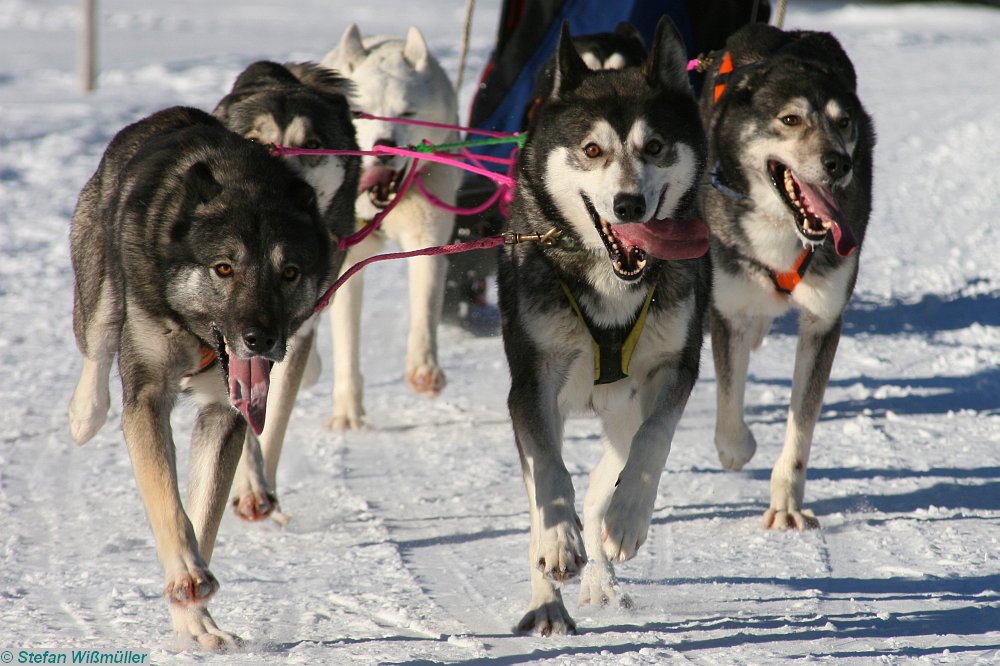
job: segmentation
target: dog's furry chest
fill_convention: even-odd
[[[689,320],[695,315],[695,295],[691,295],[668,308],[652,307],[641,326],[634,348],[630,352],[626,376],[610,383],[596,383],[596,355],[612,353],[607,349],[602,350],[588,326],[574,310],[569,300],[564,297],[541,308],[522,303],[522,323],[528,336],[536,349],[540,366],[539,376],[562,379],[561,384],[556,387],[559,402],[565,412],[595,411],[600,414],[621,411],[631,401],[659,389],[658,371],[683,349],[687,341]],[[631,332],[634,321],[623,327]]]

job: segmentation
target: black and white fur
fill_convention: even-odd
[[[855,71],[848,57],[832,34],[816,32],[786,32],[760,24],[743,27],[726,43],[735,68],[718,103],[712,100],[722,52],[707,77],[701,103],[709,141],[709,164],[717,166],[714,186],[707,177],[700,203],[711,230],[714,282],[710,320],[713,352],[718,386],[715,442],[724,468],[738,470],[755,454],[756,442],[743,417],[744,395],[750,352],[762,342],[774,319],[794,307],[799,313],[799,333],[785,443],[771,475],[771,501],[763,523],[773,529],[817,527],[817,519],[804,505],[804,487],[813,434],[839,340],[844,309],[853,290],[858,271],[858,251],[843,257],[836,251],[832,233],[823,231],[824,222],[810,214],[810,223],[785,194],[785,178],[775,176],[787,174],[789,186],[815,188],[832,193],[831,210],[840,208],[842,233],[851,235],[860,251],[871,209],[873,125],[857,96]],[[813,245],[812,260],[800,284],[788,296],[777,291],[767,270],[785,271],[807,245]]]
[[[591,72],[574,49],[566,26],[561,37],[552,92],[540,109],[519,161],[518,184],[507,231],[535,235],[556,227],[563,235],[553,248],[527,243],[504,247],[497,272],[504,344],[511,375],[509,409],[529,500],[531,527],[529,557],[532,597],[516,630],[543,634],[574,633],[576,628],[562,600],[561,585],[583,572],[581,604],[630,603],[615,579],[612,563],[631,559],[646,538],[658,484],[677,424],[698,373],[704,312],[709,294],[707,264],[702,260],[658,261],[650,257],[626,268],[638,270],[622,278],[615,266],[596,215],[611,224],[691,216],[704,158],[704,135],[685,71],[684,45],[674,26],[664,18],[644,67]],[[655,284],[656,293],[626,379],[595,386],[591,336],[564,296],[560,281],[569,288],[582,309],[600,326],[628,325]],[[581,522],[577,514],[573,482],[561,458],[564,421],[571,412],[595,412],[604,422],[604,455],[592,473]]]
[[[282,64],[260,60],[248,66],[237,78],[230,92],[218,104],[213,113],[233,131],[261,144],[311,149],[358,150],[349,99],[353,92],[352,84],[332,70],[313,63]],[[234,506],[238,516],[247,520],[258,520],[271,516],[283,522],[277,498],[277,469],[288,423],[299,388],[316,381],[320,363],[314,347],[318,315],[301,328],[290,343],[286,361],[275,366],[272,373],[265,427],[259,439],[248,428],[245,451],[234,481]],[[331,262],[333,271],[339,272],[346,254],[336,246],[336,241],[354,231],[354,204],[360,171],[360,157],[341,155],[288,155],[285,162],[314,188],[321,213],[333,240]]]
[[[319,214],[313,189],[267,151],[225,128],[216,118],[195,109],[174,106],[124,128],[113,138],[96,171],[81,192],[71,227],[71,256],[75,275],[74,330],[85,363],[69,409],[70,432],[79,444],[87,442],[105,422],[110,404],[109,374],[117,355],[122,385],[122,429],[165,576],[165,589],[176,635],[211,649],[235,646],[239,639],[217,627],[206,607],[219,585],[209,566],[220,521],[243,444],[247,422],[233,407],[246,392],[232,388],[237,368],[251,365],[256,371],[283,360],[288,340],[311,315],[314,302],[331,281],[329,236]],[[180,498],[170,414],[182,392],[200,406],[192,438],[186,510]],[[201,362],[205,349],[215,352],[219,359],[204,367]]]

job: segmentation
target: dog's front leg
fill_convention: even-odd
[[[406,363],[406,383],[414,392],[436,398],[446,385],[446,377],[438,362],[437,351],[437,331],[442,313],[447,260],[442,256],[413,257],[409,262],[410,325],[408,337]]]
[[[642,419],[637,399],[629,404],[627,412],[603,418],[605,434],[603,455],[590,474],[590,480],[584,503],[584,539],[588,560],[581,582],[579,605],[595,605],[602,606],[614,604],[624,608],[631,607],[632,602],[629,596],[621,591],[611,562],[605,552],[605,538],[604,521],[621,473],[627,460],[632,441]]]
[[[842,318],[838,317],[834,322],[820,319],[804,311],[800,317],[800,328],[794,368],[791,400],[783,449],[773,469],[771,479],[771,505],[764,515],[764,526],[776,530],[817,528],[819,524],[813,513],[803,508],[806,474],[814,430],[821,408],[824,394],[841,334]]]
[[[415,256],[408,261],[409,277],[410,321],[405,368],[407,385],[415,392],[432,397],[437,396],[446,385],[446,377],[438,362],[437,332],[442,314],[447,264],[445,256]],[[451,236],[454,226],[454,215],[435,209],[422,210],[414,204],[405,210],[414,217],[406,228],[395,228],[399,243],[404,252],[446,243]]]
[[[155,539],[158,556],[165,573],[165,594],[172,607],[201,606],[218,590],[218,583],[199,550],[195,531],[183,508],[179,494],[176,465],[176,457],[169,419],[177,395],[165,369],[143,357],[143,350],[129,343],[132,334],[124,339],[120,356],[123,391],[122,425],[137,484]],[[165,347],[150,356],[156,358],[166,358],[169,353]],[[140,338],[150,331],[139,331]],[[146,335],[148,339],[157,337]]]
[[[753,457],[757,446],[753,435],[744,420],[744,398],[751,348],[754,341],[754,323],[752,318],[745,316],[730,317],[719,312],[715,307],[711,307],[709,317],[717,387],[716,391],[717,407],[715,434],[715,443],[720,461],[725,469],[738,471]]]
[[[331,336],[333,351],[334,386],[333,395],[333,413],[326,425],[333,430],[360,429],[364,425],[363,392],[363,376],[360,369],[361,324],[363,299],[364,271],[360,271],[349,279],[337,292],[330,307]],[[383,244],[375,236],[369,236],[364,241],[348,250],[343,266],[343,273],[355,264],[375,254]]]
[[[210,403],[201,409],[193,432],[189,474],[188,504],[191,521],[198,543],[200,556],[207,565],[211,560],[218,529],[243,445],[246,423],[239,414],[226,405]],[[190,604],[172,603],[170,609],[175,631],[181,640],[194,639],[204,648],[214,650],[237,647],[241,640],[234,635],[219,629],[208,612],[205,600]]]
[[[661,368],[653,384],[658,389],[652,402],[644,405],[643,412],[646,416],[631,442],[627,460],[616,482],[613,496],[604,517],[601,536],[604,555],[612,562],[629,560],[634,557],[647,536],[661,475],[670,451],[672,439],[698,375],[698,360],[696,354],[681,363]]]
[[[580,532],[580,523],[575,510],[575,495],[571,478],[561,458],[562,422],[554,392],[531,391],[529,387],[536,382],[520,385],[513,381],[509,404],[528,497],[531,520],[531,535],[529,555],[532,595],[528,610],[516,627],[517,631],[545,635],[575,633],[576,627],[563,602],[560,590],[561,585],[578,575],[586,562],[585,550]]]

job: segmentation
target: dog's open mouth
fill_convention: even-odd
[[[630,245],[620,239],[612,229],[612,225],[600,216],[587,196],[582,194],[584,203],[607,250],[611,261],[613,271],[618,278],[627,281],[633,281],[639,279],[648,263],[645,252],[642,248]]]
[[[386,208],[395,198],[399,191],[399,186],[403,179],[404,171],[391,169],[386,167],[372,167],[363,171],[359,182],[358,193],[367,192],[369,199],[374,206],[380,209]]]
[[[664,260],[683,260],[696,258],[705,254],[709,247],[709,234],[707,226],[702,220],[687,220],[682,222],[668,218],[651,220],[641,223],[618,223],[613,225],[599,215],[589,198],[581,193],[586,208],[608,252],[614,274],[623,281],[633,281],[640,278],[648,264],[649,257]]]
[[[846,218],[830,187],[817,183],[807,183],[797,178],[791,169],[777,160],[770,160],[767,165],[774,187],[795,218],[798,231],[804,242],[814,244],[822,243],[828,234],[832,234],[837,253],[841,256],[847,256],[855,250],[857,245],[846,222]]]
[[[224,336],[219,329],[213,327],[216,345],[216,351],[222,368],[228,391],[230,403],[240,412],[257,435],[262,433],[265,422],[267,397],[269,388],[269,378],[272,362],[264,357],[255,355],[248,358],[242,358],[235,354]]]

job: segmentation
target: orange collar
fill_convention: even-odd
[[[803,249],[802,253],[798,256],[794,264],[788,271],[778,272],[768,268],[769,276],[774,284],[776,290],[781,293],[789,296],[803,278],[812,258],[813,250],[811,246]]]
[[[217,354],[215,350],[207,345],[202,344],[200,350],[200,359],[198,367],[195,371],[186,374],[186,377],[193,377],[203,372],[213,365],[217,359]]]

